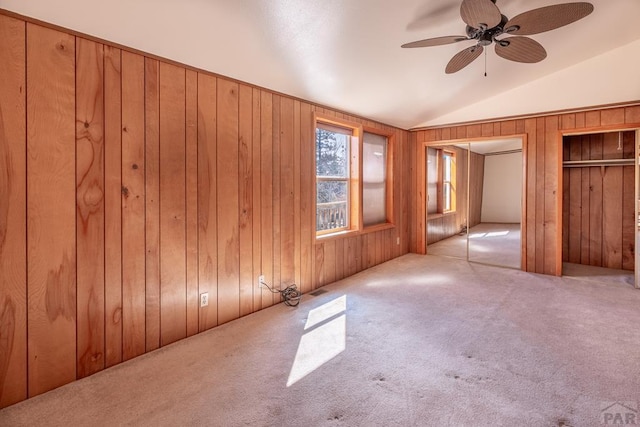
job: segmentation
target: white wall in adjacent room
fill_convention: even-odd
[[[481,216],[481,222],[502,223],[521,223],[522,177],[522,152],[494,155],[486,155],[485,160],[483,194]]]

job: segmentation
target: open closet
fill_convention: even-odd
[[[607,275],[614,279],[633,285],[634,279],[637,217],[635,204],[637,174],[634,161],[636,150],[636,130],[563,136],[563,169],[562,250],[563,274],[568,276]]]

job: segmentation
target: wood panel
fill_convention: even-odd
[[[280,240],[280,283],[285,287],[295,283],[295,255],[296,251],[295,232],[295,219],[294,172],[295,163],[294,142],[294,100],[282,96],[280,104],[280,183],[280,223],[279,227],[281,231]],[[333,272],[333,281],[335,281],[335,266]]]
[[[146,251],[145,268],[146,292],[145,296],[146,340],[146,350],[150,351],[160,347],[160,224],[160,88],[159,61],[145,57],[145,216],[145,239]]]
[[[271,94],[265,91],[261,91],[260,134],[261,156],[260,155],[261,163],[260,171],[261,177],[261,238],[262,254],[261,263],[261,273],[265,278],[268,283],[273,284],[273,242],[274,238],[273,227],[273,155],[272,146],[273,134],[272,130],[273,126],[273,109],[272,111],[273,98]],[[273,305],[273,294],[263,287],[262,289],[261,308],[267,307]]]
[[[239,149],[238,162],[239,172],[238,177],[239,189],[239,252],[240,274],[239,278],[240,316],[252,313],[254,300],[253,292],[254,288],[253,259],[253,169],[252,165],[253,155],[253,89],[245,85],[239,85],[239,139],[238,143]]]
[[[26,207],[26,128],[25,35],[25,22],[0,15],[0,62],[2,66],[2,77],[0,81],[0,161],[0,408],[10,405],[27,398],[27,312]]]
[[[198,78],[198,221],[198,243],[199,247],[198,266],[199,293],[208,293],[209,305],[200,308],[199,319],[199,330],[203,331],[218,325],[218,286],[217,271],[218,267],[217,220],[217,79],[213,77],[199,73]]]
[[[122,92],[122,217],[122,318],[123,336],[122,343],[123,359],[127,360],[145,353],[145,294],[146,290],[145,273],[145,131],[144,57],[124,51],[121,58]]]
[[[76,376],[76,235],[75,118],[75,38],[67,34],[27,23],[27,41],[26,45],[27,69],[27,198],[28,314],[29,345],[28,350],[28,388],[30,397],[37,395],[74,380]]]
[[[272,245],[272,267],[273,265],[271,285],[273,289],[279,287],[275,285],[280,283],[282,271],[281,270],[281,262],[282,258],[281,249],[282,230],[280,218],[281,218],[281,183],[280,179],[281,173],[281,135],[280,131],[281,101],[281,95],[273,95],[272,104],[272,186],[272,234],[273,238]],[[273,292],[272,296],[274,304],[280,302],[281,298],[279,294]]]
[[[186,123],[185,136],[186,140],[185,155],[185,164],[186,174],[185,178],[186,226],[186,297],[187,311],[186,315],[187,329],[187,337],[199,332],[199,305],[198,266],[198,132],[197,128],[198,114],[198,76],[195,71],[186,70],[186,100],[185,105]]]
[[[218,254],[218,323],[224,323],[239,317],[239,220],[238,213],[239,209],[238,158],[239,153],[238,136],[239,84],[220,79],[217,86],[218,121],[217,132],[217,218],[218,230],[217,234]]]
[[[105,248],[104,235],[105,230],[104,203],[104,71],[103,45],[79,38],[76,41],[76,199],[77,289],[77,374],[80,379],[105,368],[105,354],[104,271]]]
[[[253,255],[253,310],[255,311],[260,309],[262,305],[262,293],[257,282],[257,275],[262,274],[261,268],[262,264],[261,253],[262,253],[261,230],[261,175],[259,172],[261,165],[261,152],[262,148],[260,143],[261,139],[261,91],[253,87],[252,92],[252,173],[253,180],[252,189],[252,202],[253,218],[252,231],[253,237],[252,241]]]
[[[105,200],[105,366],[109,367],[122,362],[122,259],[121,255],[122,243],[122,196],[121,175],[122,171],[121,90],[121,53],[120,49],[104,46],[104,110]]]
[[[311,106],[306,103],[302,103],[300,109],[300,134],[299,138],[300,152],[300,217],[301,259],[299,267],[301,276],[300,278],[299,289],[303,292],[309,292],[312,288],[313,233],[315,232],[314,220],[315,216],[313,196],[315,192],[313,188],[314,171],[313,167],[314,161],[314,140],[315,131],[312,127],[312,115]]]
[[[160,62],[159,72],[160,80],[160,212],[160,317],[161,346],[186,337],[186,178],[186,138],[185,119],[186,80],[184,68]]]

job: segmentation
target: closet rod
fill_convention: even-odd
[[[634,165],[634,159],[633,158],[629,159],[617,159],[595,160],[563,161],[563,167],[583,167],[606,166],[623,166]]]

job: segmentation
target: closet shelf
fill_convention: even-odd
[[[565,161],[563,161],[563,167],[586,167],[609,166],[634,166],[634,158],[629,159],[613,159],[591,160]]]

